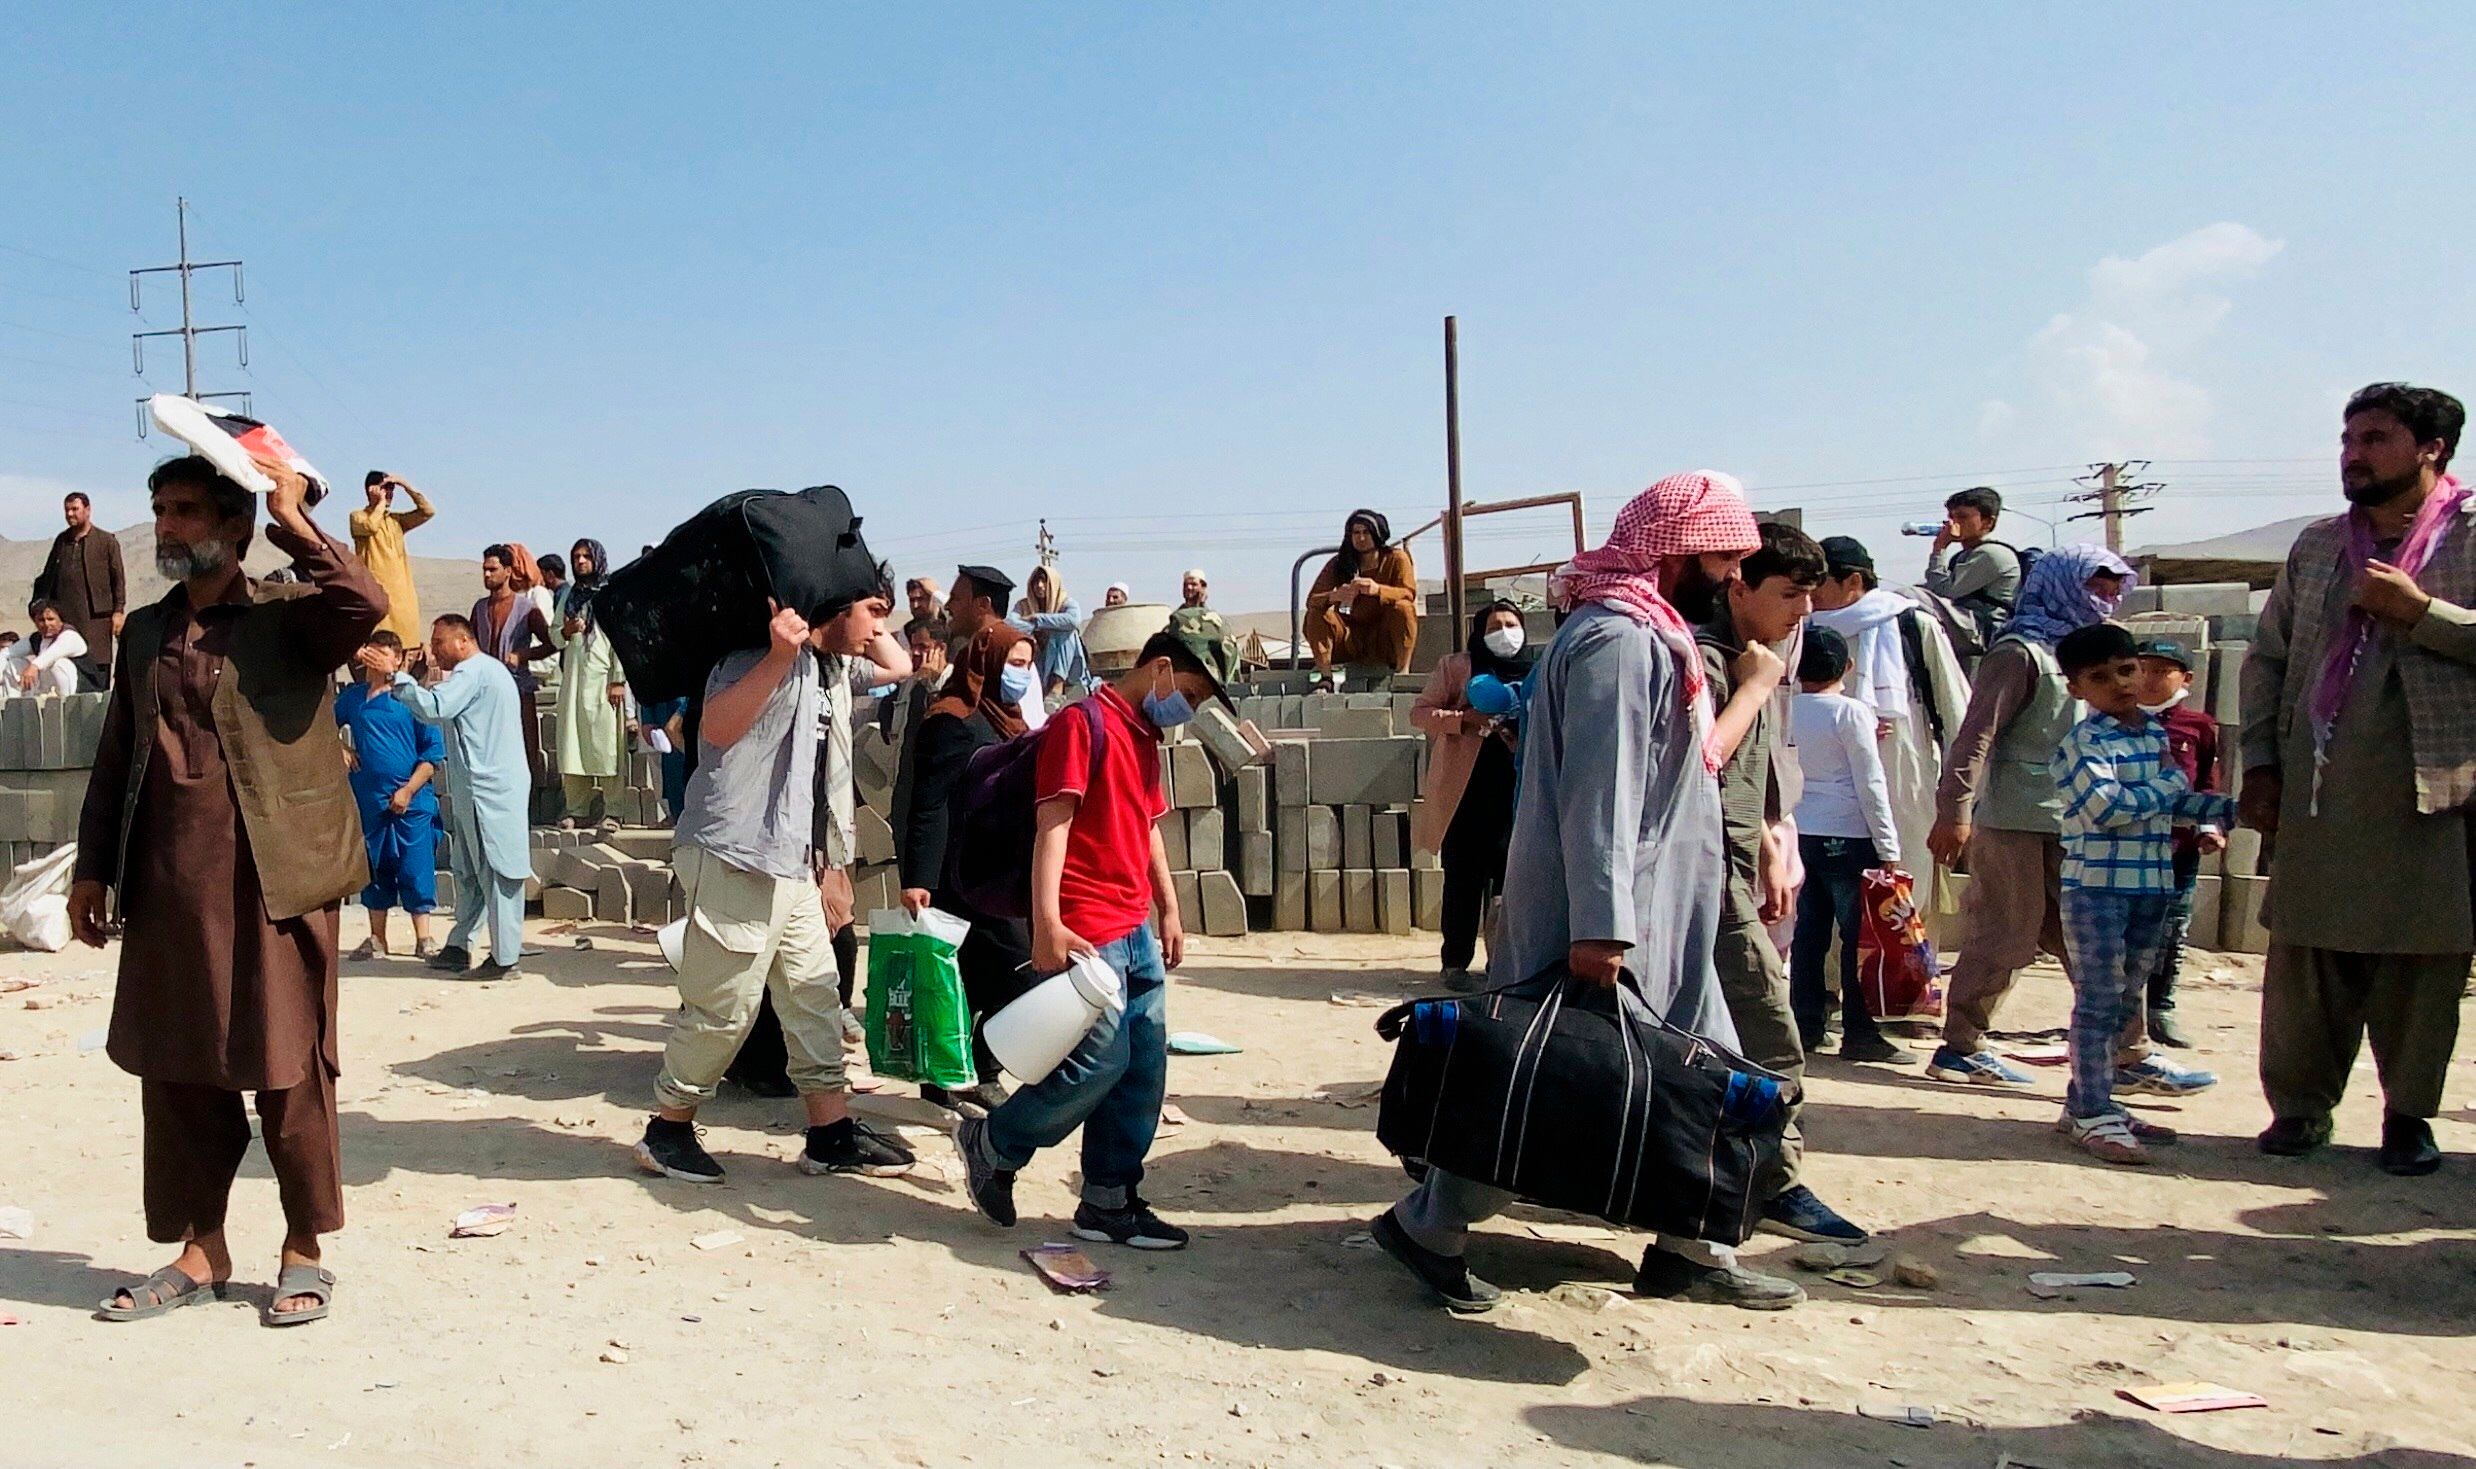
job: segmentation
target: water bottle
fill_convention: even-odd
[[[1903,523],[1900,527],[1900,533],[1904,536],[1912,537],[1931,538],[1940,534],[1944,527],[1944,522],[1940,520],[1924,520]]]

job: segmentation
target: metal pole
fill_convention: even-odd
[[[177,202],[179,245],[179,272],[181,295],[185,377],[185,396],[196,400],[194,335],[191,311],[191,272],[186,242],[186,197],[178,197]]]
[[[1318,557],[1338,554],[1342,547],[1336,546],[1308,550],[1294,562],[1290,580],[1290,615],[1291,647],[1289,666],[1291,672],[1299,672],[1304,654],[1302,598],[1300,580],[1303,568],[1309,561]]]
[[[1444,323],[1445,379],[1448,499],[1444,528],[1445,568],[1450,629],[1448,647],[1461,652],[1466,628],[1463,527],[1463,500],[1458,409],[1458,365],[1457,318],[1448,315]]]

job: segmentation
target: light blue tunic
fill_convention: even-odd
[[[486,869],[506,880],[530,876],[528,805],[531,785],[519,716],[519,695],[514,676],[501,660],[480,653],[461,662],[437,685],[425,689],[405,674],[397,675],[394,692],[416,719],[442,729],[447,747],[449,796],[446,813],[451,870],[467,874]]]

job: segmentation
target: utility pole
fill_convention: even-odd
[[[192,277],[200,271],[230,269],[235,303],[245,301],[242,260],[192,261],[189,257],[186,232],[186,199],[176,200],[179,258],[176,264],[130,270],[130,299],[133,313],[141,309],[141,277],[153,274],[178,274],[181,303],[181,326],[177,329],[132,333],[133,367],[141,375],[144,370],[143,344],[148,337],[181,337],[184,360],[184,396],[200,402],[215,399],[239,399],[247,412],[252,404],[247,392],[199,392],[195,346],[199,336],[228,332],[235,334],[239,366],[248,367],[246,328],[238,324],[199,326],[194,323]],[[141,397],[139,416],[140,437],[146,436],[147,420]]]
[[[1444,321],[1446,446],[1447,450],[1448,502],[1443,528],[1450,637],[1449,646],[1461,651],[1466,628],[1463,528],[1463,499],[1458,411],[1458,345],[1457,318],[1449,315]]]
[[[1037,564],[1042,567],[1054,568],[1058,560],[1055,538],[1050,531],[1044,517],[1039,522],[1039,527],[1035,542]]]
[[[2122,522],[2130,516],[2149,512],[2154,506],[2132,504],[2136,500],[2148,499],[2166,487],[2162,482],[2133,480],[2149,468],[2149,460],[2096,463],[2088,474],[2075,478],[2077,483],[2087,487],[2082,493],[2065,498],[2073,502],[2095,503],[2098,508],[2067,516],[2065,521],[2102,520],[2106,549],[2120,554],[2123,548]]]

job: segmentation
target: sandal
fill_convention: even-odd
[[[2066,1130],[2075,1146],[2103,1161],[2122,1165],[2145,1166],[2152,1162],[2151,1156],[2136,1135],[2130,1119],[2123,1114],[2111,1112],[2088,1118],[2066,1117]]]
[[[374,939],[366,939],[354,949],[343,956],[347,962],[368,962],[389,957],[385,951],[378,948]]]
[[[210,1296],[217,1301],[229,1299],[231,1288],[229,1281],[199,1281],[173,1266],[166,1266],[143,1280],[105,1299],[98,1307],[98,1318],[109,1321],[134,1321],[164,1314]],[[125,1292],[133,1303],[125,1307],[116,1305],[115,1301]]]
[[[336,1280],[335,1274],[318,1265],[292,1264],[281,1268],[264,1321],[270,1327],[298,1325],[326,1318],[331,1308]],[[310,1296],[318,1302],[314,1307],[279,1314],[273,1308],[273,1303],[293,1296]]]

